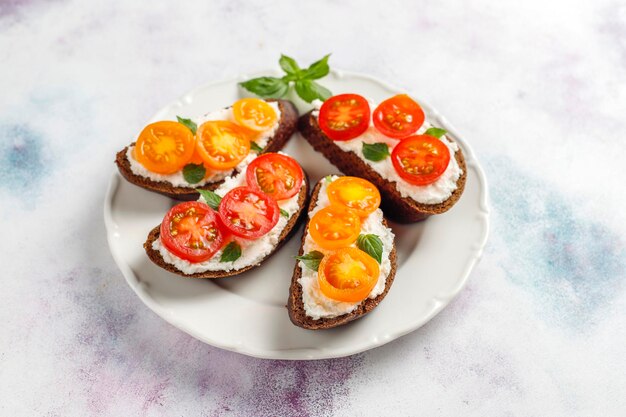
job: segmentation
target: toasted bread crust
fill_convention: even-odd
[[[128,181],[138,186],[158,193],[177,200],[186,201],[193,201],[198,199],[199,195],[194,189],[214,190],[220,186],[223,181],[207,184],[197,187],[191,187],[175,186],[166,182],[154,181],[148,178],[137,175],[133,173],[127,155],[128,147],[126,147],[117,153],[115,162],[118,167],[120,174]],[[262,153],[276,152],[282,149],[288,139],[292,136],[296,129],[298,117],[298,112],[294,105],[290,101],[284,100],[267,100],[268,102],[273,101],[277,101],[281,113],[281,117],[279,121],[279,126],[274,136],[270,138]],[[134,146],[134,142],[129,146]]]
[[[391,270],[386,279],[384,291],[379,295],[372,299],[367,298],[354,310],[347,314],[331,318],[322,318],[315,320],[306,315],[302,295],[302,287],[298,281],[302,275],[302,271],[297,260],[296,263],[289,291],[289,295],[287,307],[290,320],[297,326],[307,329],[316,330],[337,327],[359,318],[365,315],[374,309],[383,299],[387,294],[394,280],[397,267],[397,257],[395,243],[389,256],[391,263]],[[314,209],[318,199],[319,191],[321,187],[321,180],[313,190],[309,204],[308,212]],[[303,248],[308,229],[308,221],[302,237],[299,255],[303,256]],[[387,221],[383,218],[383,224],[388,227]]]
[[[313,146],[315,150],[321,153],[334,165],[345,174],[363,178],[373,183],[379,189],[382,198],[381,207],[387,217],[401,223],[410,223],[423,220],[432,215],[440,214],[448,210],[457,202],[464,190],[467,172],[464,156],[460,148],[455,153],[454,157],[462,170],[462,174],[457,181],[457,188],[447,200],[437,204],[427,204],[419,203],[410,198],[401,196],[397,190],[394,183],[387,180],[375,171],[353,152],[345,152],[340,148],[320,130],[317,120],[310,112],[300,117],[298,124],[299,131],[306,140]],[[453,140],[448,133],[448,139]]]
[[[291,216],[286,226],[279,237],[277,246],[264,258],[258,263],[254,265],[250,265],[236,270],[226,271],[210,271],[188,275],[178,269],[173,265],[165,262],[159,251],[153,249],[152,244],[160,235],[160,226],[153,228],[149,233],[146,241],[143,246],[147,254],[151,261],[160,267],[172,273],[188,278],[199,278],[210,279],[228,277],[237,275],[259,266],[275,253],[280,247],[290,239],[298,228],[297,226],[307,213],[306,209],[310,186],[308,178],[305,174],[302,188],[300,192],[298,200],[299,210]]]

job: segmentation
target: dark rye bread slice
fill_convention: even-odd
[[[159,251],[153,249],[152,244],[160,235],[160,225],[152,229],[149,233],[146,241],[143,246],[147,254],[151,261],[160,267],[172,273],[180,275],[187,278],[203,278],[208,279],[228,277],[240,274],[256,267],[260,265],[275,253],[284,244],[290,239],[298,228],[297,226],[305,215],[310,185],[307,176],[305,175],[303,186],[300,192],[298,200],[299,209],[289,220],[286,226],[279,237],[278,243],[269,254],[258,263],[235,270],[227,271],[210,271],[188,275],[179,270],[173,265],[165,262]]]
[[[455,158],[463,172],[457,182],[457,188],[447,200],[437,204],[427,204],[419,203],[408,197],[402,197],[396,189],[394,182],[390,182],[375,171],[357,155],[352,152],[345,152],[340,148],[320,130],[316,117],[310,111],[299,118],[298,127],[301,134],[313,147],[317,151],[321,153],[344,174],[364,178],[376,185],[380,192],[382,199],[381,206],[386,216],[400,223],[410,223],[423,220],[432,215],[440,214],[448,210],[457,202],[464,190],[467,172],[464,156],[460,148],[455,154]],[[450,135],[445,135],[451,140]]]
[[[322,318],[315,320],[306,315],[302,295],[302,287],[298,281],[302,275],[302,270],[299,265],[299,261],[296,262],[289,291],[289,295],[287,307],[290,320],[297,326],[307,329],[316,330],[337,327],[359,318],[365,315],[374,309],[383,299],[387,294],[394,280],[397,267],[397,257],[395,243],[389,256],[391,264],[391,270],[386,279],[384,291],[379,295],[372,299],[368,298],[360,303],[355,310],[347,314],[331,318]],[[315,207],[317,203],[319,190],[322,184],[320,180],[313,190],[310,200],[308,212],[312,211]],[[302,240],[298,256],[303,256],[303,248],[309,225],[307,221]],[[388,227],[387,221],[383,218],[383,224]]]
[[[214,190],[222,184],[223,180],[197,187],[192,187],[174,186],[168,182],[155,181],[145,177],[134,174],[131,169],[130,162],[127,157],[128,145],[116,154],[116,158],[115,162],[122,176],[130,182],[138,186],[158,193],[177,200],[186,201],[193,201],[199,199],[199,194],[194,189]],[[287,100],[265,100],[269,102],[276,101],[281,112],[278,129],[268,142],[262,153],[271,152],[277,152],[283,148],[287,140],[292,136],[296,129],[298,117],[298,112],[293,103]],[[133,146],[136,143],[132,142],[129,146]]]

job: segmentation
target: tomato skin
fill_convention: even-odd
[[[195,138],[189,129],[185,126],[177,122],[171,121],[159,121],[148,125],[144,128],[137,139],[134,150],[134,156],[137,161],[147,169],[152,172],[160,174],[172,174],[180,170],[191,158],[193,154],[195,146]]]
[[[362,219],[363,218],[374,212],[380,206],[381,198],[379,190],[370,182],[361,178],[349,176],[343,176],[332,182],[326,189],[327,194],[331,203],[341,205],[356,211]]]
[[[365,98],[356,94],[341,94],[329,98],[324,102],[319,111],[318,122],[320,128],[330,139],[338,141],[344,141],[352,139],[364,133],[369,126],[370,120],[370,109],[369,104]]]
[[[245,98],[239,100],[233,104],[233,116],[238,124],[256,133],[265,131],[272,127],[276,123],[277,117],[277,113],[266,101],[255,98]]]
[[[165,215],[160,227],[160,237],[163,244],[170,252],[179,257],[193,263],[203,262],[211,258],[223,245],[228,237],[228,233],[224,229],[219,220],[216,212],[207,205],[196,201],[177,204]]]
[[[361,221],[357,212],[343,206],[337,205],[331,205],[321,209],[314,214],[309,223],[309,233],[312,239],[320,246],[325,249],[336,249],[350,245],[356,241],[360,233],[361,227]]]
[[[263,192],[276,200],[281,200],[293,197],[300,191],[304,176],[304,172],[296,160],[288,156],[276,153],[267,153],[261,155],[256,158],[248,165],[246,173],[246,178],[248,186],[259,191]]]
[[[250,152],[250,134],[247,130],[236,124],[228,121],[218,120],[220,121],[208,121],[199,126],[196,135],[197,139],[196,144],[196,150],[208,168],[215,170],[229,170],[237,166]]]
[[[411,184],[421,186],[430,184],[436,181],[445,171],[449,164],[451,156],[448,147],[440,140],[434,137],[427,135],[414,135],[401,140],[394,148],[391,155],[392,162],[395,169],[399,176]]]
[[[405,94],[400,94],[392,97],[380,103],[374,111],[373,116],[373,123],[377,130],[378,130],[386,136],[393,138],[398,139],[414,134],[422,125],[425,119],[425,115],[423,110],[419,104]]]
[[[230,190],[222,199],[218,209],[218,213],[222,223],[226,229],[234,235],[246,239],[256,239],[266,234],[277,224],[280,213],[280,209],[276,201],[266,194],[250,187],[237,187]]]
[[[320,264],[318,270],[318,282],[322,293],[327,297],[338,301],[349,302],[359,302],[365,299],[370,293],[376,284],[380,273],[380,269],[377,262],[366,253],[354,247],[345,247],[325,255]]]

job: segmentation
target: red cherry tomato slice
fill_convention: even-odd
[[[389,137],[399,139],[414,134],[422,125],[425,119],[425,115],[418,103],[405,94],[401,94],[392,97],[380,103],[373,113],[373,121],[374,125],[380,132]]]
[[[227,233],[223,228],[218,219],[217,213],[207,205],[199,202],[186,202],[175,206],[168,212],[161,223],[160,232],[161,241],[166,248],[175,255],[192,263],[202,262],[209,259],[221,248],[227,237]]]
[[[434,137],[427,135],[414,135],[401,140],[394,148],[391,155],[393,165],[399,176],[408,182],[415,185],[426,185],[435,182],[443,173],[446,169],[450,161],[450,153],[448,147],[440,140]]]
[[[222,199],[219,206],[219,216],[223,224],[232,234],[247,239],[256,239],[268,233],[276,224],[279,218],[280,210],[275,200],[266,194],[262,192],[249,187],[237,187],[229,191]]]
[[[247,184],[252,188],[261,191],[277,200],[287,199],[297,194],[301,188],[304,175],[301,167],[294,159],[288,156],[276,153],[267,153],[257,157],[248,165],[246,175]]]
[[[366,99],[360,95],[354,94],[340,94],[332,97],[326,100],[321,107],[319,112],[318,123],[321,130],[331,139],[339,141],[343,141],[352,139],[360,135],[366,131],[369,126],[370,120],[370,108]]]

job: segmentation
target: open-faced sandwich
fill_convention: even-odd
[[[308,197],[308,178],[296,160],[282,153],[266,153],[255,158],[240,172],[234,176],[225,178],[214,191],[200,190],[201,197],[196,201],[181,203],[173,207],[165,216],[160,226],[155,227],[149,234],[144,246],[146,253],[155,264],[173,273],[192,278],[217,278],[237,275],[259,265],[288,240],[305,211]]]
[[[199,199],[198,190],[215,190],[223,183],[224,179],[243,170],[258,153],[279,151],[295,131],[298,115],[296,108],[289,100],[264,100],[253,98],[244,98],[236,102],[230,107],[209,113],[195,120],[178,117],[178,121],[161,121],[150,124],[143,129],[136,141],[116,154],[116,163],[121,174],[133,184],[175,199],[187,201]]]
[[[459,199],[464,189],[466,178],[466,168],[463,153],[458,145],[445,130],[431,125],[426,119],[424,112],[417,102],[404,94],[394,96],[380,103],[371,114],[369,101],[358,94],[342,94],[331,97],[324,102],[316,101],[316,109],[303,115],[299,121],[299,130],[311,145],[344,173],[367,179],[377,186],[382,196],[382,207],[388,217],[400,222],[414,222],[449,210]]]
[[[361,317],[375,308],[387,294],[394,279],[396,268],[396,253],[393,234],[387,224],[379,207],[381,196],[373,184],[360,178],[344,176],[328,176],[318,182],[313,191],[308,211],[309,221],[305,229],[301,247],[292,278],[287,306],[290,318],[295,325],[308,329],[323,329],[339,326]]]

